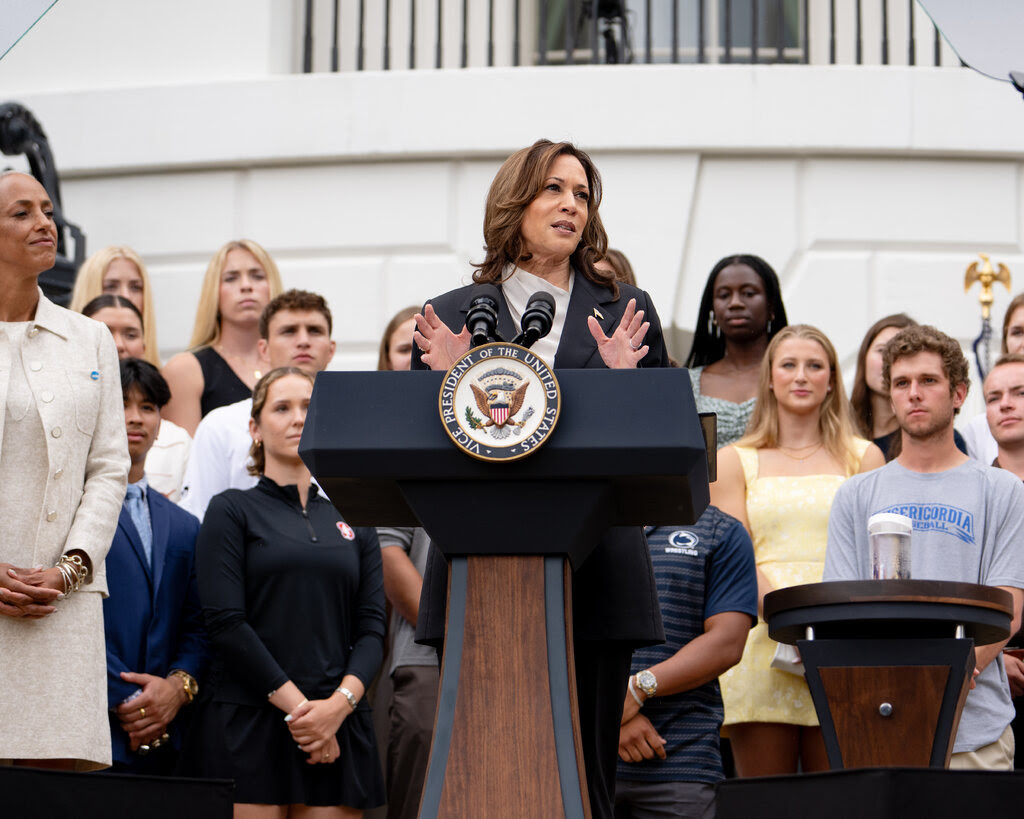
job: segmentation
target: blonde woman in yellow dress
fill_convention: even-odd
[[[883,466],[885,458],[875,445],[855,436],[834,347],[821,331],[808,325],[792,325],[779,332],[770,342],[761,368],[756,407],[744,438],[718,453],[718,481],[711,485],[711,503],[742,521],[752,536],[757,566],[759,613],[766,593],[775,589],[822,581],[830,508],[836,490],[850,475]],[[751,776],[791,773],[829,768],[814,707],[804,677],[770,667],[778,644],[770,639],[763,618],[749,635],[741,663],[720,678],[725,710],[723,733],[730,738],[738,775]]]

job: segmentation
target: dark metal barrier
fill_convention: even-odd
[[[955,66],[960,63],[915,0],[666,0],[373,0],[304,0],[302,43],[303,72],[513,66],[639,63],[652,64],[755,63]]]

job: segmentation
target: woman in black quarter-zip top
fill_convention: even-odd
[[[312,389],[312,378],[296,368],[279,368],[265,375],[254,388],[251,422],[253,472],[261,476],[256,488],[226,491],[211,500],[197,544],[197,574],[213,652],[210,690],[194,745],[195,775],[235,779],[235,818],[285,817],[301,806],[329,806],[336,817],[356,817],[385,800],[369,707],[363,701],[364,692],[381,664],[385,626],[380,551],[375,530],[350,528],[327,499],[319,494],[297,452]]]

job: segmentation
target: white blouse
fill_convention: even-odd
[[[539,291],[543,291],[551,295],[555,302],[555,313],[550,332],[531,347],[531,351],[544,361],[549,368],[554,368],[555,355],[558,347],[574,283],[574,273],[570,270],[569,289],[564,290],[529,272],[514,266],[502,279],[502,289],[517,331],[521,333],[521,320],[530,296]]]

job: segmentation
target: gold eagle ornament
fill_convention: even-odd
[[[983,320],[989,320],[994,297],[991,286],[996,282],[1002,283],[1009,292],[1011,288],[1011,279],[1010,272],[1005,264],[999,263],[997,272],[993,267],[987,254],[981,253],[982,264],[979,266],[978,262],[972,262],[965,272],[965,294],[977,282],[981,282],[981,292],[979,296]]]

